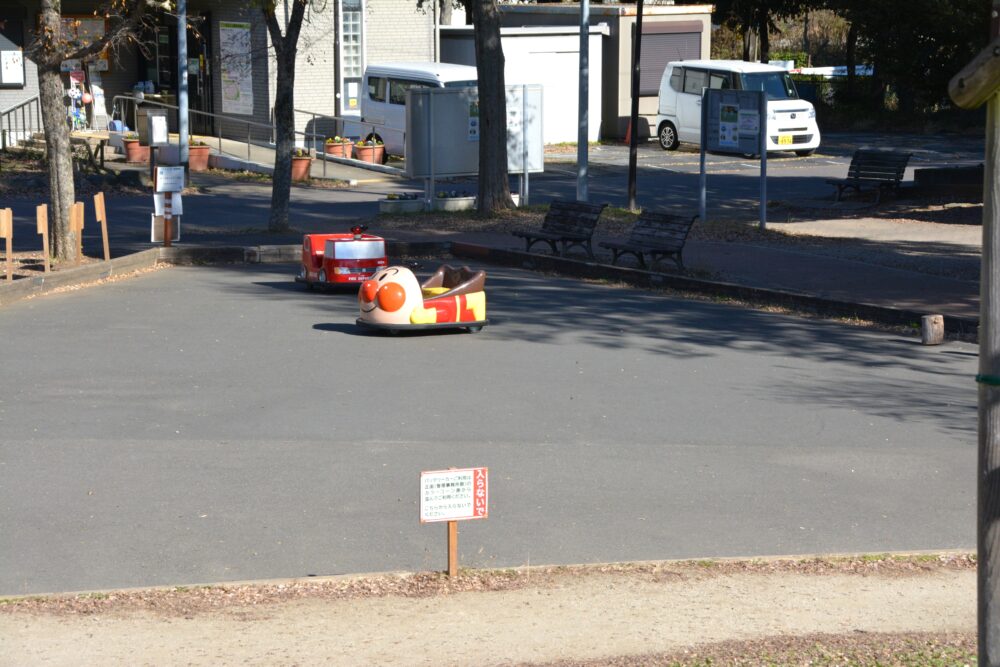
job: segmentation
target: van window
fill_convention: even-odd
[[[406,101],[406,91],[412,88],[418,88],[431,87],[429,83],[414,80],[396,79],[390,79],[389,84],[389,102],[392,104],[404,105]]]
[[[670,88],[678,92],[682,91],[682,84],[684,68],[682,67],[675,67],[671,73],[670,82]]]
[[[467,81],[456,81],[446,82],[443,87],[450,88],[455,88],[478,87],[478,80],[469,80]]]
[[[787,72],[764,72],[742,74],[742,87],[746,90],[765,91],[769,100],[798,99],[798,95],[790,76]]]
[[[381,102],[385,101],[386,86],[387,80],[383,77],[376,77],[368,76],[368,95],[371,100]]]
[[[698,70],[689,68],[685,68],[685,75],[684,79],[683,92],[700,95],[702,94],[702,89],[708,86],[708,81],[707,72],[703,70]]]
[[[732,88],[731,78],[731,74],[727,72],[709,71],[709,83],[708,87],[712,89],[722,89],[724,90]]]

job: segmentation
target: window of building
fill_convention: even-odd
[[[363,0],[340,0],[340,23],[341,45],[339,59],[342,101],[341,113],[354,114],[359,112],[359,95],[364,66],[364,24],[363,19],[364,5]],[[380,99],[384,100],[385,84],[383,79],[382,95]],[[372,95],[371,85],[367,94]]]

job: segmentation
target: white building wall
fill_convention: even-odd
[[[430,2],[425,2],[422,9],[417,8],[416,0],[367,0],[365,15],[365,52],[366,64],[374,64],[390,61],[435,61],[433,13]]]

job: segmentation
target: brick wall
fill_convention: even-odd
[[[426,2],[423,9],[417,9],[416,0],[368,0],[365,13],[364,40],[366,64],[373,64],[389,61],[434,61],[434,40],[433,17],[431,6]]]

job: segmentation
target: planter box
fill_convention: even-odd
[[[311,177],[311,163],[313,158],[309,157],[292,157],[291,180],[294,181],[308,181]]]
[[[475,209],[477,198],[473,196],[467,197],[435,198],[433,201],[433,210],[444,211],[462,211]],[[515,205],[519,205],[519,195],[515,193],[511,195]]]
[[[344,143],[328,143],[324,144],[324,150],[325,154],[335,157],[347,158],[351,157],[351,149],[352,145],[349,141]]]
[[[131,163],[145,163],[149,161],[149,146],[140,144],[139,140],[125,140],[124,145],[126,158],[126,162]]]
[[[362,146],[352,145],[354,159],[375,164],[382,164],[384,159],[384,145],[368,146]]]
[[[379,202],[379,213],[411,213],[422,212],[424,209],[424,203],[423,199],[396,200],[381,199]]]
[[[209,163],[210,147],[205,144],[200,146],[189,146],[188,151],[188,163],[190,171],[202,172],[208,169]]]

